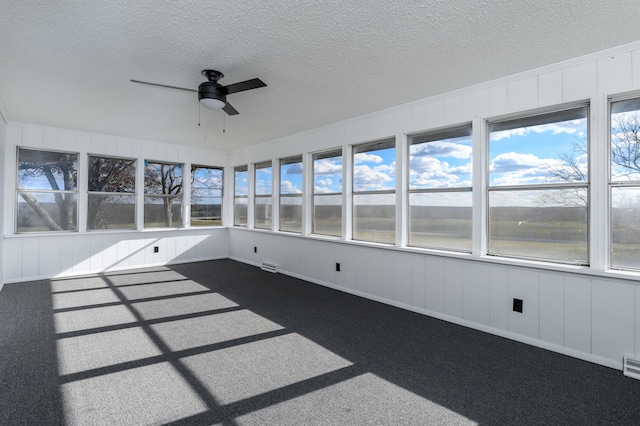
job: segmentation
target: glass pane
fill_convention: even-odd
[[[353,187],[355,192],[360,191],[395,190],[395,155],[396,151],[394,146],[382,145],[383,149],[377,149],[376,145],[372,150],[357,152],[361,150],[354,148],[354,164]]]
[[[611,233],[611,267],[624,268],[640,269],[640,188],[637,187],[633,188],[612,188]]]
[[[241,169],[235,169],[234,174],[234,192],[236,196],[248,196],[248,172],[245,167]]]
[[[280,194],[302,194],[302,161],[294,162],[288,162],[287,160],[283,160],[280,169]]]
[[[489,254],[544,259],[584,264],[588,263],[587,188],[569,188],[567,189],[511,191],[490,191],[489,196]]]
[[[92,194],[90,193],[88,197],[88,213],[87,226],[89,230],[108,229],[136,229],[135,220],[136,213],[135,204],[135,195],[124,194],[110,195]]]
[[[222,199],[221,197],[199,197],[195,202],[192,198],[191,209],[191,215],[190,222],[191,226],[216,226],[221,225]]]
[[[145,196],[144,215],[144,228],[159,227],[182,227],[182,200],[180,196]]]
[[[20,148],[18,154],[18,185],[19,189],[62,190],[72,191],[77,189],[77,154],[72,154],[55,152],[31,150]]]
[[[247,204],[248,198],[235,198],[234,205],[234,226],[247,226]]]
[[[342,195],[326,194],[328,195],[315,195],[313,199],[313,233],[341,237],[342,235]]]
[[[314,157],[314,194],[319,194],[342,193],[342,155],[339,153],[336,155],[328,157],[319,154]]]
[[[472,248],[472,192],[458,192],[418,193],[409,195],[410,206],[409,211],[409,245],[413,246],[437,248],[466,251],[470,252]]]
[[[144,190],[145,194],[150,194],[177,195],[182,193],[182,164],[153,163],[145,160],[145,167]]]
[[[472,146],[471,135],[454,138],[437,140],[410,145],[410,168],[409,183],[410,189],[442,188],[451,187],[472,187],[471,173],[472,169]]]
[[[302,196],[284,196],[280,198],[280,225],[279,229],[282,231],[302,233]]]
[[[353,207],[354,211],[353,226],[353,240],[359,240],[395,244],[395,213],[396,209],[395,194],[363,194],[353,196]]]
[[[202,197],[222,197],[223,177],[223,170],[219,168],[214,168],[198,166],[192,166],[191,185],[191,199]]]
[[[18,192],[17,223],[17,232],[73,231],[77,231],[77,198],[75,193],[50,193],[28,192]]]
[[[636,99],[612,103],[611,126],[611,181],[640,181],[640,102]]]
[[[272,197],[256,197],[255,200],[254,225],[255,228],[264,229],[271,229],[272,219]]]
[[[135,179],[136,175],[135,170],[135,160],[130,160],[89,156],[89,167],[88,190],[98,192],[118,192],[135,193]]]
[[[270,166],[268,167],[256,168],[255,173],[255,191],[256,195],[272,195],[272,167]]]
[[[588,182],[588,159],[587,155],[588,139],[587,108],[580,108],[575,110],[565,111],[493,124],[491,126],[489,149],[489,186],[512,185],[529,185],[568,182]],[[519,126],[511,126],[512,122]]]

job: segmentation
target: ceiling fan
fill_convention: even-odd
[[[223,73],[215,70],[205,69],[200,73],[209,80],[199,85],[198,90],[160,84],[130,79],[134,83],[192,92],[197,92],[199,101],[202,106],[211,109],[221,109],[229,115],[235,115],[239,114],[237,110],[227,102],[226,97],[227,95],[267,86],[264,82],[257,78],[252,79],[224,86],[217,82],[224,77]]]

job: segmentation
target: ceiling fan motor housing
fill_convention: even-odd
[[[223,88],[220,84],[209,81],[200,84],[198,91],[198,100],[207,99],[216,99],[222,102],[226,103],[226,96]]]

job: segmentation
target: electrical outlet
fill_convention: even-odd
[[[523,311],[523,300],[521,299],[514,298],[513,301],[513,311],[516,312],[522,313]]]
[[[341,267],[340,263],[336,263],[336,271],[339,272],[340,272],[341,268]]]
[[[254,253],[257,253],[257,248],[258,247],[254,246]]]
[[[159,251],[159,247],[158,246],[154,246],[153,248],[153,252],[156,253],[160,252]]]

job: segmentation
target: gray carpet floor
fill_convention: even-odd
[[[364,299],[229,260],[221,260],[83,277],[5,285],[0,294],[0,425],[174,425],[421,425],[640,424],[640,381],[624,377],[621,372]]]

